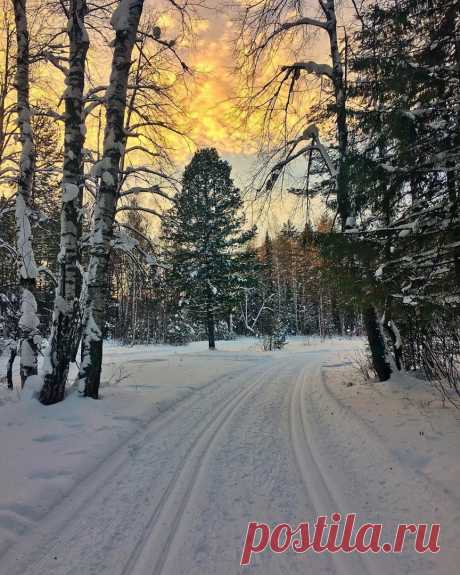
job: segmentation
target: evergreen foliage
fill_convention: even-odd
[[[192,317],[206,323],[210,349],[215,347],[215,320],[230,314],[235,305],[238,292],[247,282],[243,249],[254,236],[255,228],[244,230],[245,220],[240,192],[233,184],[230,165],[220,158],[215,149],[204,149],[197,152],[183,174],[181,191],[177,194],[173,207],[165,215],[162,226],[162,237],[165,243],[167,260],[170,271],[167,275],[167,282],[179,293],[184,306],[189,310]]]

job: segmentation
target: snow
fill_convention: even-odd
[[[64,182],[62,185],[63,189],[62,200],[64,203],[73,201],[77,198],[79,194],[79,190],[78,186],[72,183]]]
[[[409,295],[403,297],[403,304],[415,306],[417,305],[417,303],[414,297]]]
[[[101,331],[95,321],[91,310],[89,311],[87,322],[86,320],[85,330],[89,335],[90,341],[98,341],[101,339],[102,335]]]
[[[21,316],[19,322],[19,327],[23,330],[30,332],[35,330],[39,324],[39,320],[37,316],[37,304],[34,296],[32,292],[27,289],[22,289],[21,310]]]
[[[346,220],[345,227],[348,228],[355,228],[356,224],[356,218],[351,216],[348,216]]]
[[[34,368],[36,364],[35,354],[34,350],[30,344],[28,340],[22,340],[20,349],[21,353],[21,361],[22,365],[28,368]]]
[[[111,22],[112,27],[116,31],[124,31],[129,29],[129,12],[132,0],[120,0],[119,4],[115,10],[112,15]]]
[[[131,253],[138,244],[139,243],[136,239],[125,233],[121,231],[117,230],[112,241],[112,245],[118,249],[127,253]]]
[[[19,320],[19,327],[22,332],[27,338],[22,339],[20,345],[20,354],[22,367],[33,368],[36,366],[36,352],[34,348],[39,349],[42,339],[40,334],[37,329],[40,323],[37,314],[37,304],[33,294],[29,289],[22,289],[21,304],[21,314]],[[28,338],[32,337],[33,346],[32,347]]]
[[[65,314],[69,312],[69,308],[71,305],[65,298],[58,294],[56,294],[55,299],[55,311]]]
[[[36,278],[38,274],[31,241],[32,241],[32,234],[31,227],[28,215],[28,209],[21,193],[16,193],[16,199],[15,214],[17,230],[17,250],[20,257],[20,271],[21,277],[25,279],[30,278]]]
[[[388,324],[392,331],[395,337],[395,340],[394,345],[396,349],[401,349],[402,345],[402,342],[400,333],[394,321],[389,321]]]
[[[115,182],[113,175],[110,172],[106,171],[105,170],[102,174],[102,179],[104,183],[108,186],[112,186],[116,183]]]
[[[214,296],[217,295],[218,291],[216,287],[216,286],[213,285],[212,282],[208,280],[208,283],[212,293]]]
[[[90,573],[117,575],[221,575],[239,573],[239,560],[248,520],[299,523],[333,511],[358,513],[360,522],[377,521],[392,530],[397,522],[441,522],[441,554],[420,555],[407,551],[401,555],[283,554],[261,553],[246,571],[263,575],[348,573],[353,575],[399,573],[450,575],[456,571],[456,545],[460,535],[458,483],[460,472],[458,412],[450,405],[444,407],[432,388],[423,382],[401,374],[384,384],[363,381],[353,363],[356,354],[362,352],[364,341],[359,338],[325,339],[291,338],[284,351],[262,352],[260,339],[250,338],[218,343],[216,352],[209,352],[205,341],[184,346],[105,346],[101,402],[82,398],[75,391],[62,403],[46,408],[33,399],[34,388],[21,394],[0,389],[0,565],[0,572],[10,575]]]
[[[291,65],[282,67],[283,70],[290,69],[302,69],[309,73],[320,77],[322,76],[326,76],[333,80],[333,71],[332,67],[326,64],[322,64],[312,61],[306,61],[304,62],[297,62]]]
[[[101,177],[104,170],[108,168],[110,168],[110,158],[104,157],[103,159],[97,162],[92,166],[91,171],[91,176],[95,178]]]

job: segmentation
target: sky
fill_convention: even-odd
[[[191,80],[188,84],[187,110],[189,115],[188,132],[196,147],[213,146],[232,166],[232,173],[236,184],[244,191],[248,202],[248,218],[251,224],[256,223],[262,235],[267,229],[274,234],[288,218],[301,228],[306,222],[306,209],[304,203],[287,193],[270,201],[253,205],[248,190],[252,180],[252,176],[258,167],[259,127],[256,120],[246,127],[241,126],[241,116],[237,101],[240,79],[235,71],[235,39],[238,31],[235,19],[235,10],[223,0],[206,0],[206,7],[197,9],[197,17],[194,23],[194,37],[185,53],[185,59],[193,71]],[[327,50],[324,42],[319,36],[310,46],[308,58],[327,62]],[[159,19],[165,35],[174,29],[168,18]],[[180,163],[186,163],[190,156],[190,151],[184,148],[178,158]],[[319,213],[319,207],[312,209],[314,219]]]
[[[289,217],[299,228],[304,226],[306,219],[305,206],[296,198],[286,193],[269,201],[254,204],[248,190],[259,165],[257,153],[260,141],[260,128],[257,118],[253,118],[248,125],[243,126],[237,98],[241,93],[240,84],[241,79],[235,71],[235,40],[238,30],[235,7],[228,4],[233,0],[198,0],[204,4],[196,9],[193,19],[193,35],[187,35],[181,42],[181,55],[191,70],[181,94],[186,114],[185,118],[178,118],[178,128],[186,133],[188,140],[176,140],[173,155],[179,174],[197,148],[213,146],[231,165],[234,180],[245,196],[249,224],[257,224],[262,235],[268,230],[274,234]],[[62,111],[63,75],[49,64],[35,71],[33,93],[38,100],[49,101],[52,107],[56,102]],[[92,35],[92,46],[90,50],[91,85],[107,85],[110,70],[111,51],[107,41],[96,41],[97,35]],[[146,0],[144,12],[153,11],[163,39],[169,40],[178,36],[178,26],[169,0]],[[327,62],[328,57],[324,38],[316,37],[309,46],[304,58]],[[88,122],[87,140],[93,146],[96,139],[96,121]],[[32,13],[29,22],[32,34],[36,34],[42,24],[39,17]],[[46,26],[62,30],[62,18],[46,20]],[[316,0],[305,0],[306,4],[311,2],[316,6]],[[108,29],[107,36],[109,40],[113,32]],[[318,209],[312,211],[314,220]],[[277,61],[274,66],[280,65],[284,61]],[[312,98],[315,90],[312,86]]]

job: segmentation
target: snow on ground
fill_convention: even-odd
[[[4,387],[0,388],[0,552],[18,535],[22,534],[32,520],[37,520],[108,454],[153,418],[193,392],[230,371],[244,369],[246,361],[227,352],[259,347],[257,339],[219,343],[220,350],[214,354],[206,354],[207,342],[196,342],[184,347],[163,345],[126,347],[113,344],[106,345],[101,386],[102,401],[85,400],[74,392],[62,403],[45,408],[31,397],[31,390],[25,390],[21,398],[18,375],[15,379],[16,389],[12,392]]]
[[[436,555],[370,555],[261,553],[245,571],[260,574],[403,574],[450,575],[456,571],[460,533],[460,500],[457,487],[460,476],[459,411],[449,405],[443,407],[436,393],[422,381],[399,375],[386,384],[364,382],[354,364],[355,354],[364,346],[363,340],[347,338],[328,340],[293,338],[283,351],[262,353],[260,341],[250,338],[218,343],[218,351],[209,352],[204,341],[184,347],[107,345],[104,357],[102,401],[86,400],[73,393],[61,404],[45,408],[27,395],[0,388],[0,574],[113,575],[234,575],[241,572],[239,561],[248,521],[300,523],[334,511],[358,513],[360,521],[382,522],[391,534],[397,522],[441,522],[441,552]]]

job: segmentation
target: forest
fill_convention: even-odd
[[[310,0],[243,0],[231,8],[232,24],[233,76],[238,79],[237,93],[228,95],[239,112],[233,121],[255,151],[243,186],[237,185],[231,157],[215,143],[194,141],[192,126],[196,119],[187,107],[188,93],[203,79],[189,60],[206,2],[122,0],[1,0],[0,61],[0,352],[6,360],[1,380],[12,389],[14,366],[19,362],[22,387],[39,377],[39,401],[47,406],[64,400],[69,384],[69,366],[76,363],[81,395],[99,397],[104,340],[115,340],[125,345],[169,343],[177,346],[208,338],[210,350],[220,340],[243,336],[258,336],[267,349],[282,348],[291,335],[367,337],[368,350],[362,366],[383,381],[402,368],[430,381],[451,402],[460,394],[460,125],[460,8],[458,0]],[[282,207],[287,198],[296,199],[303,214],[294,220],[287,211],[279,227],[266,230],[265,219],[249,218],[270,204]],[[311,46],[320,36],[323,48],[316,61]]]

